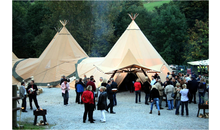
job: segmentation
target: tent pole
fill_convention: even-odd
[[[116,69],[115,71],[110,78],[110,79],[113,78],[117,71]]]
[[[143,69],[141,67],[141,69],[145,76],[147,76],[147,75]]]

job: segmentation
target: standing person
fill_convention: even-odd
[[[156,104],[158,111],[158,115],[160,115],[159,99],[159,91],[157,90],[155,85],[153,85],[152,87],[152,91],[151,89],[150,94],[151,106],[150,113],[148,114],[152,114],[152,113],[154,102],[156,102]]]
[[[91,81],[87,82],[86,86],[90,86],[88,85],[92,86],[92,91],[94,99],[93,97],[94,102],[93,100],[94,103],[93,106],[93,111],[96,109],[95,101],[95,97],[96,85],[94,84],[95,80],[92,78],[95,76],[90,76],[90,80]],[[92,118],[93,116],[93,112],[92,113]],[[93,120],[94,120],[94,119],[93,118]]]
[[[163,109],[165,108],[162,108],[162,104],[163,96],[164,88],[161,84],[161,79],[157,79],[157,83],[155,85],[157,89],[159,92],[159,105],[160,109]]]
[[[116,106],[117,105],[116,92],[114,92],[113,97],[113,106]],[[111,83],[112,88],[118,89],[117,88],[117,83],[113,81],[115,80],[112,78],[111,77],[112,85]]]
[[[188,96],[189,90],[187,88],[186,84],[184,84],[182,85],[183,89],[180,91],[181,97],[181,114],[183,117],[184,113],[184,105],[186,109],[186,115],[188,116],[189,115],[188,110],[188,100],[189,100]]]
[[[187,84],[188,82],[189,81],[192,79],[189,77],[189,74],[187,74],[185,78]]]
[[[199,84],[199,82],[197,82],[197,80],[193,77],[190,78],[193,80],[189,81],[188,82],[188,88],[191,95],[189,98],[189,103],[191,103],[193,98],[194,98],[194,104],[196,104],[196,96],[197,88]]]
[[[106,87],[107,85],[107,79],[104,78],[102,84],[100,85]]]
[[[180,86],[180,83],[177,83],[175,88],[174,93],[176,93],[175,103],[176,101],[175,105],[176,103],[176,109],[175,114],[178,115],[179,115],[179,109],[181,102],[181,96],[180,91],[182,90]]]
[[[200,74],[197,78],[198,83],[201,79],[201,75]]]
[[[34,84],[34,80],[31,80],[30,84],[28,86],[26,91],[27,91],[29,97],[30,107],[31,111],[33,109],[32,104],[32,98],[34,101],[35,105],[38,111],[39,107],[40,108],[38,104],[37,97],[37,93],[38,89],[36,84]]]
[[[26,97],[27,93],[25,87],[25,83],[23,82],[21,82],[21,85],[19,91],[19,95],[22,100],[22,112],[27,112],[26,109]]]
[[[76,98],[75,103],[79,103],[79,99],[77,97],[78,93],[77,92],[77,85],[79,81],[77,78],[75,82],[75,86]],[[63,94],[62,93],[62,95],[63,95]]]
[[[107,87],[106,85],[108,98],[110,102],[107,107],[106,111],[109,112],[108,110],[110,107],[110,112],[111,114],[115,114],[115,112],[113,110],[113,96],[114,92],[112,92],[111,82],[112,83],[109,79],[108,83]]]
[[[84,75],[83,83],[86,85],[87,83],[87,78],[85,74]]]
[[[135,103],[138,103],[138,94],[139,96],[139,102],[141,102],[141,85],[139,77],[134,84],[135,92],[136,98],[135,99]]]
[[[103,79],[104,78],[100,77],[98,87],[96,88],[97,96],[98,97],[99,97],[100,91],[100,89],[98,88],[100,88],[103,81]]]
[[[145,98],[145,104],[149,105],[148,101],[149,95],[150,97],[150,92],[151,86],[148,80],[150,79],[146,76],[145,79],[146,80],[143,85],[144,86]]]
[[[171,74],[174,79],[176,75],[175,76],[174,71],[172,71],[172,74]]]
[[[63,75],[60,82],[60,85],[63,83],[66,78],[65,75]],[[70,82],[69,78],[68,80],[67,78],[67,82]]]
[[[101,120],[100,118],[101,123],[105,123],[106,122],[105,111],[107,108],[107,93],[105,92],[106,88],[107,87],[101,86],[100,87],[100,93],[97,106],[98,106],[98,110],[101,110]]]
[[[77,90],[76,88],[77,92],[77,98],[78,104],[83,104],[82,100],[80,101],[81,98],[80,97],[82,94],[84,90],[85,85],[83,84],[82,79],[81,77],[79,80],[79,81],[76,86]]]
[[[152,76],[151,85],[151,86],[155,84],[156,80],[155,80],[154,76]]]
[[[170,76],[166,77],[166,81],[164,83],[164,91],[167,85],[167,82],[169,82],[169,77]],[[168,107],[167,96],[166,97],[165,90],[163,96],[165,96],[166,103],[165,107]]]
[[[200,82],[198,86],[199,102],[199,104],[203,104],[204,103],[204,99],[206,90],[206,84],[204,80],[204,78],[201,78]],[[203,99],[202,100],[202,98],[203,98]]]
[[[92,91],[95,92],[96,90],[96,85],[94,83],[94,78],[93,80],[92,75],[89,82],[87,82],[86,86],[87,86],[91,85],[92,87]]]
[[[67,83],[67,79],[65,79],[63,83],[61,85],[62,95],[64,99],[64,105],[68,106],[66,105],[68,105],[69,93],[70,87],[68,81]]]
[[[82,96],[81,97],[82,102],[83,100],[85,110],[84,112],[83,119],[83,123],[87,122],[86,121],[87,114],[88,114],[90,123],[94,123],[93,115],[94,103],[94,95],[92,91],[92,86],[88,85],[87,88],[87,90],[83,92]]]
[[[167,97],[168,107],[167,111],[168,110],[173,110],[173,98],[171,96],[172,93],[174,93],[174,87],[169,80],[167,83],[167,85],[165,89],[165,93]]]

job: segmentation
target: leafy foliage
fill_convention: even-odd
[[[166,3],[157,7],[152,11],[148,11],[143,5],[143,1],[43,1],[45,2],[37,1],[33,3],[29,1],[13,1],[13,52],[20,58],[39,57],[56,33],[55,28],[59,28],[63,26],[58,22],[67,18],[68,22],[66,26],[72,35],[89,56],[98,57],[104,57],[110,50],[125,30],[131,21],[130,17],[126,14],[131,13],[139,13],[139,16],[135,20],[142,31],[156,49],[169,65],[171,63],[178,64],[182,64],[189,60],[196,60],[208,58],[208,1],[178,1]]]

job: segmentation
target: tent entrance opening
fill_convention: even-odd
[[[128,72],[126,76],[120,85],[119,87],[119,91],[128,91],[133,92],[134,91],[134,87],[133,86],[135,82],[138,77],[136,74],[137,73],[132,72],[129,72],[129,74]]]

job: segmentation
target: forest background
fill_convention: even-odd
[[[12,50],[18,58],[38,58],[50,42],[56,33],[55,27],[57,29],[63,27],[58,20],[68,20],[67,28],[72,35],[84,50],[90,57],[105,57],[115,43],[125,30],[131,21],[130,17],[126,14],[131,13],[137,13],[140,15],[134,20],[138,25],[144,34],[155,48],[168,64],[186,64],[188,61],[205,60],[209,58],[209,1],[152,1],[154,0],[146,1],[35,1],[12,1],[12,27],[13,39]]]

